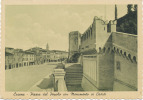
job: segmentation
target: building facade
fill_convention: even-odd
[[[23,60],[23,66],[28,66],[35,65],[35,54],[32,52],[24,51]]]
[[[5,69],[12,69],[14,66],[14,54],[13,53],[5,52]]]
[[[42,57],[42,63],[45,63],[50,62],[50,51],[46,49],[41,49]]]
[[[63,61],[68,58],[68,52],[64,51],[56,50],[51,50],[50,53],[50,62],[59,62]]]
[[[18,49],[10,48],[6,47],[5,50],[5,69],[9,69],[22,67],[27,66],[34,65],[35,63],[35,55],[33,52],[25,51],[21,50],[23,49]]]
[[[137,89],[137,36],[135,35],[128,34],[126,33],[116,32],[116,20],[110,21],[108,22],[101,19],[97,17],[94,17],[93,22],[88,28],[81,36],[81,41],[80,50],[79,48],[81,55],[81,64],[83,67],[83,73],[82,86],[85,91],[108,90],[119,91],[136,91]],[[68,43],[72,46],[69,46],[71,51],[73,46],[73,44]]]
[[[63,61],[68,58],[68,52],[64,51],[56,50],[49,50],[49,46],[47,44],[46,49],[43,49],[39,47],[34,47],[30,49],[26,50],[25,51],[21,49],[17,49],[6,47],[5,50],[5,69],[9,69],[22,67],[36,65],[52,62],[59,62]]]
[[[15,49],[14,52],[14,61],[15,65],[14,63],[14,68],[23,67],[23,57],[24,53],[22,49]]]
[[[77,31],[73,31],[69,33],[69,58],[75,53],[79,52],[80,45],[81,41],[81,34]]]
[[[35,56],[34,55],[35,59],[34,57],[34,63],[37,65],[42,64],[43,60],[42,55],[42,50],[41,52],[42,48],[38,47],[34,47],[25,51],[32,52],[33,52]]]

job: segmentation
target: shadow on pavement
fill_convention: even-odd
[[[53,82],[53,75],[51,74],[49,78],[44,78],[42,82],[38,85],[36,86],[39,87],[41,89],[50,89],[54,87]]]

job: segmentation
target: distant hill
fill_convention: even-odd
[[[133,34],[137,35],[137,11],[133,11],[129,13],[122,17],[118,19],[117,20],[117,31],[119,32],[123,32],[131,34]]]

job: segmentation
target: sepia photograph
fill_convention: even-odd
[[[0,98],[7,99],[140,99],[142,96],[142,78],[143,80],[142,72],[143,68],[142,67],[143,63],[141,59],[143,59],[142,53],[143,49],[142,19],[141,0],[120,1],[112,0],[108,2],[105,0],[100,1],[84,0],[82,2],[79,0],[73,1],[59,0],[61,1],[49,0],[18,0],[2,0],[1,21],[1,28],[0,65]]]
[[[137,67],[138,63],[137,56],[137,42],[138,44],[137,35],[138,35],[137,20],[138,4],[113,4],[111,5],[96,4],[92,5],[6,5],[5,8],[5,91],[36,91],[34,92],[47,91],[138,91],[138,82]]]

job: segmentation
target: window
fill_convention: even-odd
[[[91,38],[92,36],[92,27],[91,29]]]
[[[117,70],[121,70],[120,63],[118,60],[116,63],[116,68]]]
[[[89,46],[84,47],[87,48],[89,48]]]
[[[74,39],[75,45],[77,44],[77,40],[79,39],[76,38]],[[56,54],[57,54],[57,53],[56,52]]]

